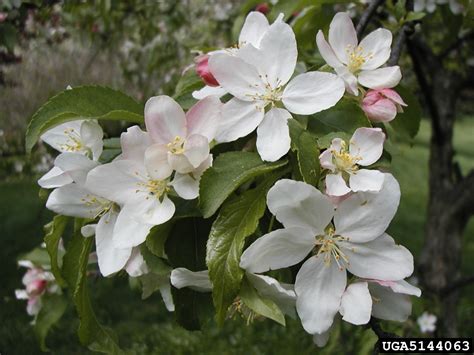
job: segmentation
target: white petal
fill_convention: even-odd
[[[373,89],[393,88],[399,83],[402,77],[401,72],[399,66],[394,66],[390,67],[386,67],[368,71],[362,70],[358,76],[358,80],[360,84],[366,87]]]
[[[220,97],[224,96],[227,92],[224,88],[220,87],[221,86],[217,87],[207,86],[207,85],[202,88],[193,92],[192,95],[194,99],[200,100],[205,98],[209,96],[216,96],[220,98]]]
[[[168,152],[168,162],[171,168],[183,174],[192,172],[195,168],[190,162],[184,153],[174,154],[170,152]]]
[[[212,291],[212,284],[209,277],[208,270],[194,272],[185,268],[177,268],[172,270],[170,279],[172,285],[178,289],[188,287],[196,291],[201,292],[208,292]]]
[[[188,200],[196,199],[199,195],[199,179],[194,178],[191,174],[182,174],[176,173],[174,178],[171,184],[175,190],[178,195],[182,198]]]
[[[218,132],[215,139],[220,143],[233,141],[249,134],[255,130],[262,120],[264,116],[263,110],[254,103],[233,98],[226,103],[223,107],[221,120],[218,128]]]
[[[129,276],[133,277],[137,277],[142,275],[148,273],[149,271],[148,267],[140,251],[140,248],[136,247],[131,250],[132,251],[131,255],[125,267],[125,269],[129,275]]]
[[[350,175],[349,185],[351,190],[355,192],[362,191],[378,192],[382,188],[385,174],[376,170],[372,170],[362,169],[355,172]]]
[[[303,227],[310,230],[314,236],[322,234],[334,215],[334,208],[329,199],[314,187],[308,184],[287,179],[281,179],[269,191],[267,197],[267,204],[269,209],[286,228],[291,227]]]
[[[264,64],[265,75],[265,79],[272,88],[276,88],[285,84],[289,81],[294,72],[298,55],[295,36],[291,26],[284,22],[274,22],[262,38],[259,49],[262,54],[261,62]],[[259,67],[263,69],[262,65]]]
[[[406,321],[411,313],[412,305],[409,296],[391,291],[388,287],[384,287],[374,283],[370,283],[369,287],[371,294],[376,300],[373,304],[372,309],[372,315],[377,318],[387,320],[403,322]]]
[[[345,91],[344,81],[334,74],[314,71],[298,75],[289,82],[283,93],[282,100],[286,108],[290,111],[296,114],[305,114],[303,115],[313,114],[329,108],[333,106],[341,99]]]
[[[152,138],[156,143],[165,144],[169,143],[176,137],[186,137],[186,120],[184,112],[177,102],[169,96],[163,95],[150,98],[145,105],[145,119],[146,127]]]
[[[332,327],[330,329],[325,332],[318,334],[317,333],[313,335],[313,341],[317,346],[321,348],[325,346],[327,343],[329,339]]]
[[[105,201],[98,197],[93,195],[87,190],[76,184],[71,184],[55,189],[49,196],[46,205],[47,208],[58,214],[75,217],[84,218],[95,218],[97,214],[103,210]]]
[[[261,13],[257,11],[251,11],[247,16],[244,23],[239,36],[239,47],[249,43],[257,47],[260,45],[260,42],[263,35],[269,28],[269,24],[266,16]]]
[[[99,267],[100,271],[103,276],[108,276],[121,270],[125,265],[130,257],[132,250],[131,248],[123,249],[118,249],[113,246],[113,234],[115,223],[117,219],[117,213],[111,212],[101,217],[97,225],[96,232],[96,249]]]
[[[69,184],[73,182],[72,178],[58,167],[54,167],[50,170],[38,180],[38,184],[43,188],[55,188],[63,186]]]
[[[388,234],[384,234],[372,241],[365,243],[356,243],[340,242],[338,244],[348,259],[347,269],[353,274],[359,277],[371,279],[388,280],[400,280],[410,276],[413,272],[413,256],[405,247],[395,244],[394,240]]]
[[[173,298],[171,292],[171,287],[169,283],[168,282],[162,285],[161,285],[159,289],[166,308],[169,312],[173,312],[175,310],[175,306],[173,300]]]
[[[359,157],[360,159],[357,163],[358,165],[367,166],[372,164],[379,160],[383,152],[383,147],[385,139],[385,133],[379,128],[369,128],[364,127],[356,129],[350,141],[349,153],[353,156]]]
[[[354,242],[364,242],[372,240],[378,237],[386,230],[397,210],[400,199],[400,188],[398,183],[394,177],[390,174],[385,174],[384,183],[379,193],[359,192],[354,194],[342,202],[340,204],[335,214],[334,221],[337,234],[347,237]]]
[[[25,300],[29,298],[29,296],[26,290],[20,289],[16,290],[15,291],[15,298],[21,300]]]
[[[314,234],[309,230],[304,228],[292,227],[273,231],[259,238],[245,250],[241,257],[240,267],[251,273],[258,273],[270,270],[274,270],[294,265],[301,261],[307,256],[314,246]]]
[[[88,224],[81,227],[81,235],[86,238],[87,238],[91,237],[95,235],[96,231],[97,224]]]
[[[339,60],[335,54],[333,50],[327,42],[322,31],[320,29],[317,34],[316,39],[317,46],[321,55],[328,65],[334,68],[337,67],[341,66],[342,64]]]
[[[210,152],[208,139],[204,136],[197,134],[192,135],[188,136],[184,144],[184,154],[188,160],[191,165],[195,168],[199,167],[203,161],[205,161],[209,155]],[[176,170],[181,173],[186,173],[186,171],[179,171],[177,168]]]
[[[140,127],[136,125],[128,128],[127,131],[121,134],[120,140],[122,151],[122,158],[130,160],[143,161],[145,154],[146,149],[153,144],[149,133],[142,131]]]
[[[94,168],[99,165],[99,163],[90,159],[86,156],[81,154],[75,153],[71,153],[65,152],[58,155],[54,162],[55,166],[56,166],[72,178],[73,181],[82,186],[84,186],[86,181],[87,174]]]
[[[334,163],[333,162],[333,155],[330,149],[326,149],[323,153],[320,154],[319,158],[321,167],[322,167],[331,171],[334,172],[334,171],[336,167]]]
[[[206,137],[209,142],[213,140],[217,131],[217,127],[220,120],[220,116],[222,107],[222,104],[218,97],[214,96],[208,96],[191,107],[186,114],[186,124],[188,137],[195,134]]]
[[[389,287],[393,292],[406,294],[407,295],[412,295],[418,297],[422,296],[421,295],[421,291],[419,288],[412,285],[406,281],[405,280],[391,281],[373,280],[369,280],[370,282],[374,282],[380,285],[385,287]]]
[[[392,34],[389,30],[380,28],[369,34],[361,41],[359,45],[362,49],[364,55],[369,56],[366,62],[362,65],[361,70],[372,70],[377,68],[384,64],[388,60],[390,56],[392,39]]]
[[[127,203],[122,210],[135,216],[136,220],[144,224],[157,225],[164,223],[171,219],[175,211],[175,204],[165,195],[161,197],[162,201],[154,196],[146,196],[144,199],[143,196],[138,196]]]
[[[289,151],[291,142],[287,120],[291,118],[291,114],[286,110],[278,108],[274,108],[265,114],[265,115],[263,120],[258,127],[257,132],[257,139],[256,146],[262,160],[273,162],[284,156]]]
[[[329,43],[340,61],[345,64],[349,63],[348,62],[348,55],[347,51],[348,47],[354,48],[358,45],[357,35],[354,26],[350,17],[348,13],[340,12],[336,14],[331,22],[329,30]]]
[[[128,248],[133,247],[139,245],[145,241],[147,236],[153,225],[143,223],[137,220],[134,216],[134,214],[124,208],[121,211],[117,219],[114,230],[113,239],[113,243],[116,248]]]
[[[342,297],[340,310],[339,311],[345,321],[357,325],[367,324],[370,320],[372,308],[372,299],[369,291],[367,282],[356,282],[348,286]]]
[[[102,153],[103,147],[103,140],[102,142],[103,135],[103,131],[100,125],[96,121],[92,120],[87,120],[82,123],[80,130],[80,135],[82,143],[91,150],[92,154],[94,160],[98,160]]]
[[[333,323],[333,319],[339,309],[342,296],[346,286],[347,275],[345,270],[339,269],[336,263],[325,264],[322,256],[317,257],[313,256],[304,263],[296,276],[295,289],[297,296],[297,311],[303,326],[306,331],[311,334],[321,334],[327,331]]]
[[[358,84],[357,77],[346,68],[348,67],[337,67],[339,68],[335,68],[335,70],[338,76],[344,81],[346,90],[348,93],[353,95],[358,96]]]
[[[234,56],[217,53],[219,54],[212,55],[209,60],[209,66],[213,75],[225,90],[241,100],[251,101],[253,96],[257,95],[261,95],[265,93],[264,83],[260,77],[256,67],[247,63],[242,59]]]
[[[325,179],[326,193],[327,194],[331,196],[342,196],[350,192],[351,192],[351,190],[347,185],[340,172],[336,174],[327,174]]]
[[[158,144],[154,144],[147,148],[144,155],[146,169],[148,173],[152,178],[161,180],[169,177],[172,173],[173,169],[169,163],[168,158],[168,149],[166,145]]]
[[[71,132],[69,133],[76,137],[80,137],[80,129],[82,124],[85,120],[75,120],[77,121],[72,121],[61,124],[52,128],[47,131],[41,136],[41,140],[49,145],[53,148],[61,152],[68,151],[64,146],[71,143],[67,130]]]

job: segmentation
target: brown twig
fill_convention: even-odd
[[[356,27],[357,34],[358,38],[360,38],[365,30],[370,21],[372,17],[375,13],[378,7],[383,4],[385,0],[372,0],[372,1],[362,15]]]
[[[403,47],[408,37],[414,33],[414,27],[417,21],[409,21],[404,23],[400,29],[395,41],[390,57],[386,65],[392,66],[397,64],[403,50]],[[413,11],[414,5],[414,0],[408,0],[406,3],[406,12]]]
[[[379,338],[374,346],[373,354],[379,354],[380,352],[380,340],[389,338],[393,339],[395,338],[399,338],[399,336],[395,334],[386,332],[381,328],[379,320],[374,319],[376,318],[371,318],[369,323],[370,327],[376,335]]]

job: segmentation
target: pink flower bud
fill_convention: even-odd
[[[260,3],[262,4],[258,4],[255,8],[255,12],[256,11],[260,12],[265,15],[269,12],[270,8],[268,4],[269,3]]]
[[[47,281],[43,279],[37,279],[28,284],[26,288],[28,294],[33,296],[40,295],[45,289],[47,285]]]
[[[8,14],[3,12],[0,12],[0,23],[4,22],[8,16]]]
[[[362,101],[362,108],[370,120],[374,122],[388,122],[394,119],[398,112],[403,112],[402,106],[407,106],[403,100],[397,92],[391,89],[381,89],[377,90],[369,90],[366,94]]]
[[[210,71],[208,63],[209,57],[208,55],[201,55],[195,59],[196,65],[196,71],[197,73],[205,83],[209,86],[214,86],[212,87],[220,86],[218,82]]]

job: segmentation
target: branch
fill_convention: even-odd
[[[458,280],[452,283],[442,290],[442,294],[444,295],[448,295],[448,294],[457,290],[463,287],[468,286],[473,283],[474,283],[474,275],[471,275],[471,276],[458,279]]]
[[[399,336],[395,334],[386,332],[382,330],[379,320],[377,320],[372,317],[370,320],[369,324],[371,328],[374,332],[378,338],[378,339],[375,345],[374,344],[374,349],[373,353],[375,354],[379,354],[380,352],[380,340],[384,338],[399,338]]]
[[[419,21],[408,21],[403,24],[399,32],[392,50],[391,49],[391,54],[389,59],[387,63],[388,66],[393,66],[397,64],[401,55],[406,39],[414,33],[414,26]],[[414,0],[408,0],[406,4],[406,12],[413,11],[414,5]]]
[[[362,15],[356,27],[357,34],[358,38],[360,38],[378,7],[383,4],[385,0],[372,0],[372,1]]]
[[[474,214],[474,170],[471,170],[469,174],[464,177],[455,187],[452,192],[454,210],[458,213],[462,215],[469,216]]]

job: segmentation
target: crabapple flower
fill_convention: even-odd
[[[427,313],[429,312],[424,312],[417,320],[418,325],[422,333],[431,333],[435,331],[436,327],[437,317],[433,314]]]
[[[348,92],[354,95],[358,95],[358,84],[368,88],[374,89],[391,88],[397,85],[401,79],[401,74],[399,66],[379,68],[389,60],[391,50],[392,36],[391,31],[380,28],[372,32],[368,35],[358,44],[357,34],[351,19],[347,13],[340,12],[335,15],[330,25],[329,32],[328,43],[325,38],[323,33],[320,29],[316,37],[316,42],[321,55],[328,65],[332,67],[336,72],[344,81]]]
[[[185,114],[181,107],[171,98],[167,96],[157,96],[149,99],[145,106],[145,119],[147,130],[154,144],[145,151],[145,161],[148,166],[153,166],[153,174],[155,178],[164,179],[170,176],[172,172],[176,171],[175,181],[176,185],[176,190],[180,195],[180,189],[188,200],[198,197],[199,179],[202,174],[212,163],[209,144],[213,141],[216,132],[222,105],[219,99],[214,96],[209,96],[197,103]]]
[[[21,266],[27,267],[27,271],[23,277],[22,282],[26,289],[15,290],[15,297],[20,300],[27,300],[27,312],[29,315],[34,316],[38,314],[42,306],[41,299],[45,293],[52,294],[60,294],[61,290],[55,281],[55,279],[52,273],[43,269],[42,267],[36,266],[31,262],[27,260],[23,260],[18,263]]]
[[[296,309],[305,330],[311,334],[322,334],[330,328],[334,317],[339,310],[343,294],[346,289],[347,277],[346,270],[360,278],[394,281],[407,277],[413,273],[413,257],[407,249],[398,245],[385,231],[396,212],[400,197],[400,188],[392,174],[385,174],[383,186],[379,193],[357,192],[339,204],[336,210],[327,197],[314,187],[305,183],[284,179],[277,182],[269,191],[267,198],[267,206],[285,228],[273,231],[259,238],[243,252],[241,259],[240,266],[248,272],[259,273],[291,266],[305,260],[296,277],[295,290],[297,296]],[[313,255],[306,260],[308,253]]]
[[[391,89],[383,89],[379,90],[369,90],[365,95],[362,101],[362,108],[371,122],[387,122],[392,121],[396,117],[397,113],[403,112],[402,106],[408,106],[403,100],[398,93]]]
[[[225,53],[231,55],[239,55],[239,50],[250,43],[253,47],[259,48],[263,35],[267,32],[270,27],[268,20],[262,12],[258,11],[252,11],[247,16],[240,33],[237,45],[232,47],[208,52],[206,55],[210,57],[219,53]],[[211,95],[215,95],[220,97],[226,94],[227,90],[219,85],[219,83],[210,71],[209,74],[213,77],[217,84],[218,85],[210,85],[207,81],[210,77],[206,75],[205,79],[199,72],[199,70],[209,71],[208,62],[205,62],[207,67],[203,64],[202,69],[199,69],[200,60],[198,56],[198,61],[196,69],[203,80],[207,85],[201,89],[193,92],[192,96],[199,100]],[[284,16],[280,15],[274,22],[281,22]],[[211,78],[211,84],[214,83]]]
[[[322,167],[329,170],[325,180],[327,194],[333,196],[343,196],[350,192],[365,191],[370,191],[375,192],[381,189],[384,179],[384,174],[378,170],[359,169],[359,166],[368,166],[376,162],[382,156],[385,135],[380,128],[367,128],[363,127],[356,130],[350,140],[348,148],[345,141],[339,138],[333,138],[331,146],[322,153],[319,158]]]
[[[246,275],[249,281],[262,297],[267,298],[275,302],[285,314],[294,317],[294,311],[296,296],[293,285],[282,283],[271,277],[264,275],[260,275],[247,272]],[[187,287],[199,292],[212,292],[212,283],[209,277],[208,270],[194,272],[184,268],[177,268],[172,270],[170,279],[173,286],[179,289]]]
[[[464,6],[457,0],[414,0],[414,12],[426,11],[432,14],[436,9],[437,5],[449,4],[449,7],[452,13],[456,15],[461,14],[464,10]]]
[[[239,50],[238,56],[219,53],[212,56],[209,61],[211,71],[223,88],[235,96],[223,106],[221,122],[216,138],[217,142],[229,142],[245,136],[257,129],[257,150],[264,161],[275,161],[287,153],[290,147],[290,138],[287,120],[292,117],[290,113],[308,115],[330,108],[340,100],[344,93],[344,82],[334,74],[319,72],[309,72],[298,75],[290,80],[295,70],[297,58],[297,50],[295,36],[290,26],[282,21],[273,23],[262,37],[258,48],[249,44]],[[265,113],[266,107],[271,108]]]

